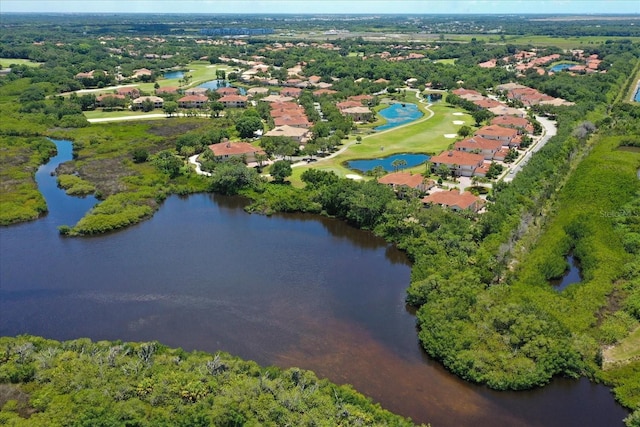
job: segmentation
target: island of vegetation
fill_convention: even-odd
[[[95,21],[88,16],[13,16],[2,22],[0,94],[0,224],[38,219],[48,208],[33,179],[36,169],[56,151],[52,139],[73,140],[74,159],[57,168],[58,184],[72,195],[93,194],[101,201],[76,224],[60,224],[62,235],[79,236],[110,232],[149,218],[170,194],[209,192],[247,196],[249,212],[312,212],[339,218],[382,237],[406,252],[414,265],[406,302],[417,308],[418,337],[427,353],[461,378],[501,390],[540,387],[556,376],[585,377],[611,385],[618,401],[633,411],[626,421],[629,426],[640,426],[640,179],[640,104],[628,101],[640,74],[640,28],[605,19],[587,29],[571,21],[550,26],[547,21],[474,17],[452,23],[425,16],[409,21],[391,17],[343,23],[351,31],[319,35],[316,21],[299,20],[286,34],[262,30],[265,21],[220,17],[216,23],[233,27],[249,23],[254,32],[227,38],[205,30],[212,22],[194,16],[187,29],[159,18],[156,24],[134,18]],[[267,369],[223,355],[188,354],[153,344],[94,343],[84,340],[60,343],[32,337],[2,338],[0,381],[10,399],[1,403],[3,420],[78,415],[86,424],[107,414],[122,422],[144,419],[167,423],[238,425],[252,422],[260,424],[403,425],[406,421],[388,414],[348,388],[332,386],[305,371]],[[379,158],[404,152],[431,155],[428,163],[412,167],[395,160],[392,170],[353,171],[346,166],[350,160]],[[415,122],[380,132],[379,111],[394,103],[416,105],[423,115]],[[569,253],[581,263],[582,281],[559,292],[548,283],[564,274]],[[391,41],[370,30],[383,24],[412,36]],[[559,63],[571,64],[560,72],[549,69]],[[82,400],[71,397],[71,390],[82,390]],[[108,384],[109,394],[96,393]],[[68,31],[60,33],[61,19]],[[502,35],[489,31],[500,26]]]

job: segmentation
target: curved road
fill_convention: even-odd
[[[557,134],[557,130],[555,122],[540,116],[536,116],[536,118],[543,128],[543,132],[541,138],[526,151],[524,155],[511,169],[504,177],[503,179],[506,183],[512,181],[515,176],[528,162],[532,155],[541,149],[549,140],[549,139]]]

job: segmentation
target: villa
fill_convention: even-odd
[[[221,103],[227,108],[242,108],[246,107],[246,104],[248,99],[246,96],[238,95],[226,95],[217,100]]]
[[[242,158],[246,160],[246,162],[255,162],[257,154],[266,155],[266,153],[260,148],[254,146],[246,142],[220,142],[220,143],[209,145],[209,148],[216,157],[223,159],[238,158]]]
[[[490,126],[485,126],[476,131],[474,135],[484,138],[492,140],[496,140],[502,142],[502,145],[508,145],[518,136],[518,132],[516,129],[510,128],[494,125],[488,125]]]
[[[132,102],[132,109],[141,109],[144,102],[149,101],[153,103],[154,108],[163,108],[164,102],[165,101],[161,98],[156,96],[145,96],[134,99]]]
[[[285,125],[283,126],[275,127],[274,129],[264,134],[264,136],[271,137],[287,137],[292,139],[300,144],[305,144],[309,139],[312,133],[307,129]]]
[[[202,108],[209,103],[209,99],[206,95],[187,95],[177,100],[179,107],[184,108]]]
[[[408,172],[394,172],[386,175],[378,179],[378,183],[390,186],[396,191],[400,188],[405,187],[412,188],[421,191],[427,191],[435,186],[435,182],[429,179],[425,179],[421,174],[412,174]]]
[[[484,205],[484,200],[467,191],[461,193],[456,190],[452,190],[450,191],[439,191],[425,197],[421,200],[424,205],[439,205],[456,211],[469,210],[475,213],[481,210]]]
[[[485,160],[493,160],[495,155],[502,149],[503,145],[501,141],[488,139],[479,136],[475,136],[455,143],[454,146],[455,150],[464,152],[482,154]]]
[[[475,169],[482,166],[485,159],[482,154],[469,153],[461,150],[450,151],[446,151],[438,155],[431,158],[430,161],[434,170],[438,168],[441,165],[445,165],[449,167],[453,175],[469,177],[473,176]]]

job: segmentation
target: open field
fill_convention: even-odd
[[[640,42],[640,38],[636,37],[597,36],[562,37],[533,35],[504,35],[504,38],[494,35],[478,34],[480,35],[469,34],[465,35],[447,35],[446,40],[451,41],[469,42],[474,38],[479,41],[484,41],[488,43],[493,43],[502,44],[507,43],[519,45],[526,44],[530,44],[536,46],[554,46],[565,49],[592,46],[602,44],[608,40],[614,40],[629,39],[636,43]]]
[[[2,68],[6,68],[11,66],[12,64],[19,65],[23,65],[36,67],[42,64],[26,59],[4,58],[0,58],[0,65]]]
[[[606,367],[619,366],[632,361],[640,359],[640,328],[638,328],[618,344],[603,351],[603,366],[606,370],[608,368]]]

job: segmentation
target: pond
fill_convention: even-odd
[[[393,165],[396,160],[405,163],[400,165],[398,169],[404,169],[414,167],[424,163],[431,157],[425,154],[419,154],[403,153],[382,158],[372,159],[366,159],[354,160],[347,162],[347,168],[365,173],[372,170],[378,166],[381,166],[386,172],[394,172],[397,168]]]
[[[378,131],[386,130],[412,122],[422,117],[423,113],[418,109],[417,105],[409,103],[393,103],[388,107],[379,111],[379,113],[387,122],[387,123],[374,129]]]
[[[634,99],[636,102],[640,102],[640,82],[637,87],[637,88]]]
[[[167,79],[180,79],[184,77],[185,72],[183,71],[169,71],[171,72],[167,72],[163,73],[163,77]]]
[[[568,286],[582,281],[581,271],[579,262],[571,253],[567,257],[568,268],[565,272],[561,278],[550,280],[550,284],[558,291],[562,291]]]
[[[205,194],[168,198],[152,219],[122,231],[89,238],[67,238],[60,236],[55,226],[76,221],[81,210],[90,208],[92,200],[67,197],[49,173],[56,166],[54,160],[37,174],[51,213],[37,221],[0,228],[0,336],[28,333],[62,340],[78,338],[145,341],[154,340],[187,350],[226,351],[262,364],[310,369],[336,383],[349,383],[390,410],[436,426],[520,426],[525,427],[620,426],[628,412],[615,403],[609,388],[581,380],[556,379],[548,387],[522,392],[498,392],[460,380],[424,354],[417,340],[414,315],[403,303],[412,268],[405,254],[369,233],[352,228],[340,221],[309,215],[249,215],[243,209],[245,200]],[[71,159],[71,151],[62,152],[57,161]],[[57,141],[60,150],[71,143]]]
[[[212,80],[203,83],[197,86],[199,88],[205,88],[210,90],[213,91],[219,88],[220,87],[230,87],[230,84],[225,80]],[[243,87],[239,87],[239,93],[242,95],[246,95],[246,91]]]
[[[575,65],[578,65],[574,63],[559,63],[561,64],[557,64],[552,67],[551,67],[549,71],[553,72],[557,72],[570,68]]]

